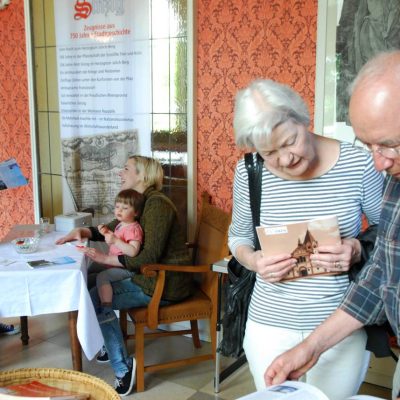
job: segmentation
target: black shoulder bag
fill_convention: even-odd
[[[226,287],[224,312],[222,324],[223,326],[223,337],[218,350],[222,355],[232,357],[239,357],[243,351],[243,341],[245,330],[249,305],[255,281],[255,272],[249,270],[243,266],[233,257],[228,264],[228,283]],[[260,247],[255,227],[260,224],[260,217],[262,170],[264,161],[257,152],[257,161],[254,165],[252,153],[245,153],[245,164],[248,174],[250,203],[252,215],[255,244],[255,249],[259,251]]]

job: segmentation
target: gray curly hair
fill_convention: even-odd
[[[288,86],[271,80],[263,80],[259,79],[252,82],[244,89],[239,91],[236,96],[234,114],[234,129],[236,145],[241,148],[255,147],[254,143],[256,138],[269,135],[275,127],[286,121],[291,120],[298,124],[304,125],[308,127],[310,123],[310,118],[308,108],[306,104],[299,94]]]

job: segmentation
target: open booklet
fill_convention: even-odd
[[[76,262],[74,259],[68,256],[64,256],[60,257],[54,258],[50,260],[41,259],[37,260],[33,260],[27,261],[28,266],[31,268],[40,268],[54,265],[58,265],[71,264]]]
[[[271,386],[260,391],[241,397],[236,400],[276,400],[281,399],[286,400],[329,400],[329,398],[320,390],[314,386],[306,383],[295,381],[286,381],[281,384]],[[365,395],[356,395],[342,400],[384,400],[377,397]]]
[[[311,264],[310,255],[317,252],[317,247],[321,245],[333,245],[341,242],[338,224],[337,216],[328,216],[305,221],[276,226],[261,226],[256,228],[261,248],[265,256],[271,256],[286,253],[290,253],[297,261],[296,266],[282,280],[292,280],[316,275],[327,274],[338,274],[338,272],[330,272],[320,267],[316,267]]]

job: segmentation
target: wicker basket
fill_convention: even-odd
[[[86,393],[90,394],[90,400],[121,400],[116,391],[108,384],[102,380],[88,374],[71,370],[52,368],[25,368],[0,372],[0,387],[16,384],[25,383],[34,380],[66,390],[82,393]]]

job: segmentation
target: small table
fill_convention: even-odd
[[[55,241],[66,233],[52,231],[42,236],[37,251],[30,254],[18,254],[10,241],[17,237],[31,236],[39,229],[39,225],[16,225],[0,244],[0,279],[2,287],[0,294],[0,317],[21,317],[22,327],[22,337],[23,343],[28,344],[27,327],[27,316],[68,312],[72,361],[74,370],[82,371],[82,365],[81,348],[89,360],[93,359],[103,344],[103,339],[86,283],[87,267],[83,253],[78,252],[75,246],[68,244],[56,245]],[[55,265],[34,269],[30,268],[25,261],[42,259],[50,260],[67,255],[77,261],[71,264]],[[4,260],[12,261],[10,265],[5,265]]]
[[[221,329],[222,323],[222,296],[223,276],[228,273],[227,264],[228,266],[228,260],[224,259],[216,262],[212,264],[211,268],[213,271],[218,273],[218,300],[217,313],[216,336],[217,347],[215,363],[214,384],[214,392],[219,394],[219,387],[220,383],[228,377],[240,367],[247,362],[245,354],[242,355],[226,368],[222,372],[220,367],[221,357],[220,353],[218,350],[222,337]]]

